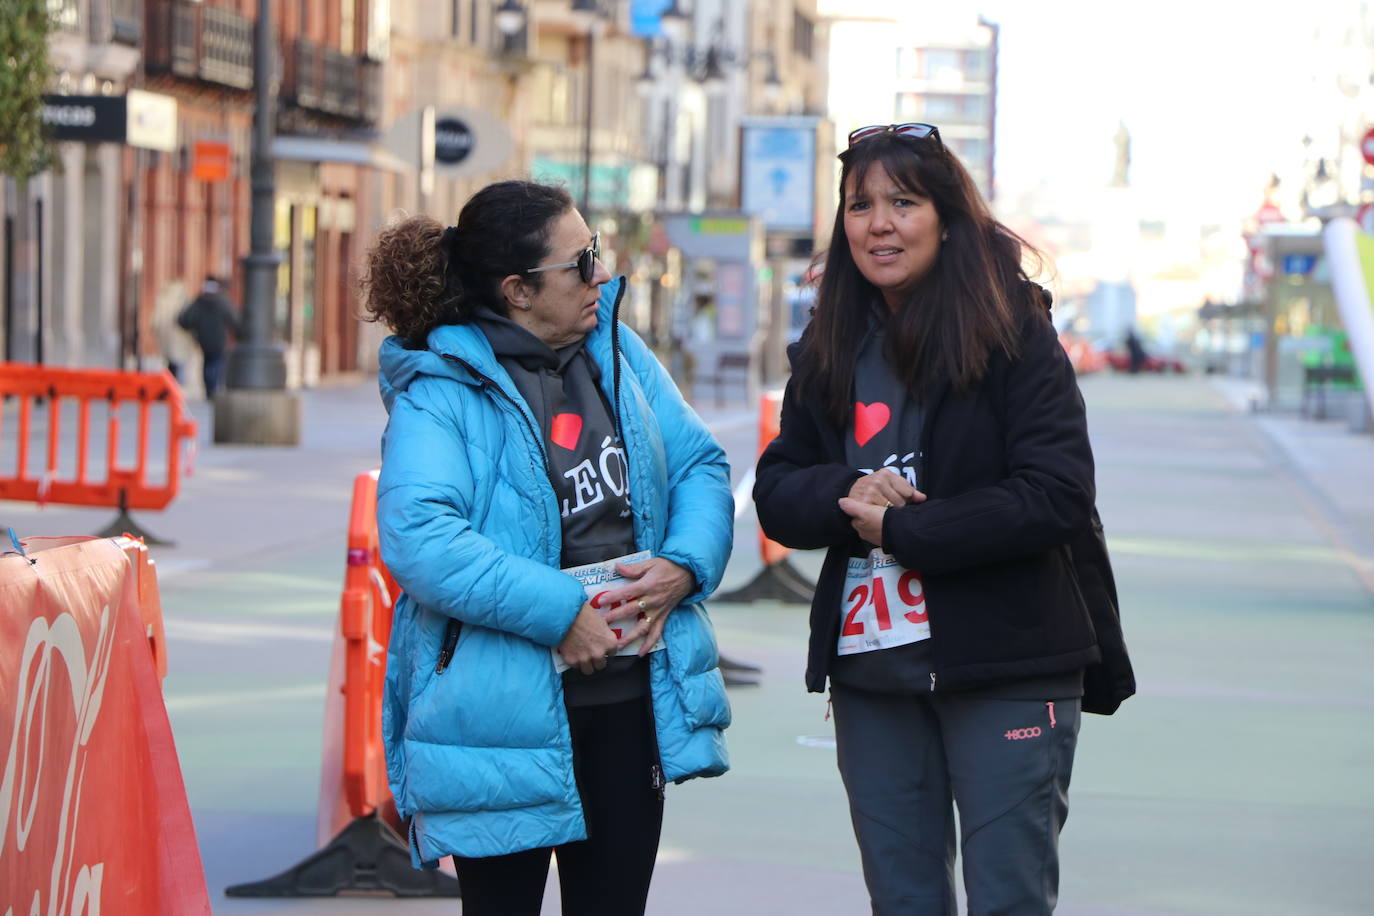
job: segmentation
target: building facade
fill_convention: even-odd
[[[121,352],[124,254],[120,244],[129,209],[124,189],[128,163],[119,120],[121,142],[65,141],[54,144],[58,166],[21,185],[9,178],[0,180],[0,203],[5,217],[0,230],[0,288],[3,292],[0,350],[6,360],[52,362],[67,365],[118,366]],[[56,75],[51,93],[87,99],[76,121],[91,127],[105,127],[136,79],[143,25],[136,4],[130,0],[63,0],[49,3],[53,14],[48,53]]]
[[[906,3],[824,1],[821,9],[831,17],[832,77],[828,96],[839,145],[855,128],[875,124],[921,122],[938,125],[944,143],[958,155],[988,200],[996,199],[995,175],[998,26],[953,12],[923,8],[918,11]]]

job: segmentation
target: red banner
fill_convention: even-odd
[[[184,787],[142,615],[136,574],[120,545],[109,539],[92,539],[0,557],[0,916],[94,916],[99,913],[184,916],[211,912]]]

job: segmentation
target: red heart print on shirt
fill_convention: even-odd
[[[570,451],[575,450],[583,425],[583,420],[579,415],[571,413],[561,413],[555,415],[552,419],[550,438],[553,442],[561,447]]]
[[[886,426],[890,418],[891,413],[888,405],[881,402],[875,402],[871,404],[855,402],[854,433],[856,441],[860,447],[864,446],[879,432]]]

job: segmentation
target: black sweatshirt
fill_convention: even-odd
[[[612,412],[599,384],[599,371],[579,341],[556,351],[521,326],[483,307],[474,318],[533,414],[533,419],[542,436],[562,521],[562,565],[566,568],[605,560],[635,552],[627,467]],[[563,673],[567,705],[582,706],[618,702],[643,695],[646,685],[644,659],[628,656],[611,658],[605,670],[586,676],[574,668]]]

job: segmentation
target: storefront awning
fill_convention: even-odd
[[[413,171],[415,167],[392,153],[367,141],[298,136],[278,136],[274,138],[272,150],[274,159],[318,163],[332,162],[365,166],[389,172],[402,173]]]

